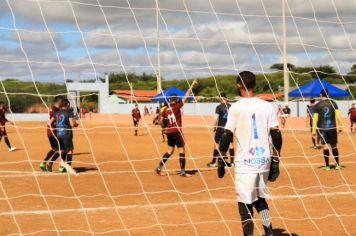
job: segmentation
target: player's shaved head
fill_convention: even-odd
[[[170,103],[176,103],[178,100],[178,95],[176,94],[172,94],[170,97]]]
[[[242,71],[244,72],[240,72],[236,79],[237,86],[238,84],[240,88],[240,89],[251,90],[253,90],[256,84],[256,77],[252,72],[248,71]]]
[[[62,103],[62,108],[68,108],[70,104],[69,100],[67,98],[63,98]]]

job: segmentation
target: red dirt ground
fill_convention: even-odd
[[[184,117],[184,131],[187,142],[187,168],[198,171],[190,178],[183,178],[177,175],[178,162],[176,153],[168,162],[169,176],[160,177],[152,172],[167,147],[160,139],[160,129],[156,126],[141,127],[139,136],[134,138],[130,117],[122,115],[108,116],[95,115],[91,120],[87,119],[75,132],[75,153],[73,166],[81,172],[76,176],[54,173],[42,173],[37,166],[49,148],[44,122],[17,122],[18,129],[8,127],[9,139],[19,150],[12,153],[8,152],[4,143],[0,144],[0,235],[129,235],[241,235],[240,221],[237,210],[236,197],[232,176],[229,172],[224,179],[218,179],[215,169],[209,169],[205,167],[211,156],[213,143],[212,134],[206,126],[211,124],[211,118],[193,117]],[[355,134],[345,133],[340,135],[340,148],[341,160],[345,168],[340,171],[333,170],[326,172],[319,168],[323,163],[321,152],[310,149],[310,135],[305,128],[303,119],[289,119],[288,128],[283,131],[284,143],[282,154],[281,176],[277,181],[269,185],[273,197],[269,202],[276,235],[356,235],[356,197],[355,193],[356,171],[354,158],[355,152]],[[256,213],[255,235],[260,235],[262,230]],[[147,118],[149,124],[151,118]]]

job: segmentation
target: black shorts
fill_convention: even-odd
[[[134,127],[138,127],[139,123],[138,121],[133,121]]]
[[[352,124],[356,123],[356,119],[350,119],[350,123]]]
[[[60,137],[62,138],[58,138],[60,146],[61,151],[62,150],[69,151],[74,149],[73,138],[74,137]]]
[[[57,144],[59,144],[56,137],[53,135],[49,136],[48,137],[48,138],[51,148],[55,150],[58,150],[59,148],[58,149],[59,145]]]
[[[178,146],[176,147],[180,148],[184,147],[185,144],[183,136],[181,133],[177,132],[178,133],[168,133],[167,136],[168,142],[168,146],[173,147]]]
[[[215,143],[219,144],[220,142],[225,129],[223,128],[217,128],[215,132],[215,134],[214,139]],[[231,143],[233,143],[233,139],[232,138]]]
[[[320,134],[321,144],[325,144],[336,145],[338,140],[338,134],[336,129],[329,129],[325,130],[318,130],[319,136]]]

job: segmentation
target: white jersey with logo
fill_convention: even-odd
[[[235,132],[237,140],[237,149],[235,161],[235,173],[261,173],[269,171],[270,167],[270,145],[269,138],[270,128],[277,127],[278,125],[278,121],[272,105],[265,101],[255,97],[251,98],[244,98],[233,104],[229,110],[227,123],[225,129]]]

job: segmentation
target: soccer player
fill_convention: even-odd
[[[252,72],[246,71],[242,71],[237,77],[236,81],[238,90],[242,98],[231,106],[228,115],[226,126],[219,146],[219,150],[222,154],[218,161],[218,174],[221,179],[225,173],[224,168],[226,164],[223,157],[229,148],[235,132],[237,143],[237,153],[235,157],[235,182],[238,198],[238,207],[241,218],[243,233],[244,236],[252,236],[254,231],[253,214],[253,207],[257,210],[263,226],[266,236],[272,236],[273,234],[271,219],[268,205],[265,199],[269,197],[269,192],[267,188],[267,180],[274,181],[279,177],[279,156],[282,145],[282,138],[280,130],[278,128],[278,122],[275,111],[269,103],[254,96],[254,89],[256,82],[256,77]],[[272,151],[270,148],[270,136],[272,141]]]
[[[220,104],[216,107],[213,126],[215,134],[214,138],[215,144],[214,143],[213,157],[212,161],[207,164],[208,167],[216,167],[216,162],[219,155],[218,147],[227,121],[228,113],[229,109],[231,105],[228,101],[226,95],[223,93],[221,93]],[[231,144],[229,149],[230,159],[230,163],[227,164],[231,167],[234,163],[234,155],[233,140],[231,140]]]
[[[291,109],[287,106],[289,105],[285,105],[285,106],[283,109],[280,105],[279,108],[278,112],[280,113],[280,119],[282,126],[282,128],[285,128],[285,126],[287,119],[289,116],[291,112]]]
[[[53,118],[55,113],[60,109],[61,109],[63,98],[63,96],[59,95],[54,97],[54,103],[52,107],[49,111],[49,121],[47,127],[47,135],[51,148],[46,155],[46,156],[43,161],[43,162],[40,163],[40,168],[44,171],[52,171],[51,167],[52,167],[53,164],[49,164],[48,162],[52,157],[56,159],[60,156],[59,149],[59,143],[58,139],[56,135],[56,122],[51,118]]]
[[[315,138],[318,132],[320,136],[323,152],[325,163],[325,167],[322,168],[328,171],[330,170],[329,161],[330,150],[336,162],[335,169],[341,169],[339,162],[339,152],[337,147],[338,135],[338,131],[342,133],[342,121],[340,112],[337,105],[333,100],[329,99],[328,93],[328,89],[323,89],[320,94],[321,100],[315,107],[313,119],[313,127],[312,132]]]
[[[138,130],[139,122],[141,118],[141,114],[139,108],[138,109],[138,104],[135,104],[135,108],[132,111],[133,122],[135,129],[135,134],[133,135],[138,136]]]
[[[61,155],[62,160],[70,166],[71,166],[74,147],[73,142],[73,133],[72,128],[77,127],[78,123],[76,122],[75,117],[73,110],[70,108],[70,104],[68,99],[63,99],[62,105],[61,109],[58,109],[51,120],[51,121],[55,120],[56,124],[56,134],[58,138],[60,144],[60,148],[62,152]],[[66,170],[62,164],[59,169],[59,172],[65,172]],[[53,157],[51,160],[50,165],[57,159]]]
[[[348,112],[348,115],[350,119],[350,129],[352,133],[353,131],[353,126],[356,122],[356,110],[355,103],[352,103],[352,105]]]
[[[16,150],[16,148],[11,146],[10,142],[7,135],[6,127],[6,123],[11,123],[9,124],[14,125],[14,123],[8,120],[7,121],[6,115],[7,111],[7,107],[5,106],[4,102],[1,101],[0,104],[0,141],[1,141],[3,137],[5,142],[8,147],[9,151],[12,152]]]
[[[313,118],[315,107],[315,99],[313,98],[310,99],[310,103],[307,107],[307,112],[306,110],[307,116],[307,126],[308,124],[310,128],[310,132],[312,132]],[[319,149],[320,147],[319,145],[320,141],[319,135],[316,139],[312,134],[312,142],[313,144],[312,148],[315,149]]]
[[[184,96],[180,102],[176,94],[171,95],[168,107],[165,108],[162,114],[163,118],[167,118],[167,125],[165,129],[168,141],[168,150],[163,156],[159,164],[155,170],[158,175],[163,176],[162,169],[168,159],[174,152],[177,146],[179,153],[180,175],[184,177],[190,177],[190,174],[186,173],[185,168],[186,161],[185,156],[185,144],[182,131],[182,118],[181,109],[191,93],[194,86],[195,86],[198,81],[194,80]]]

